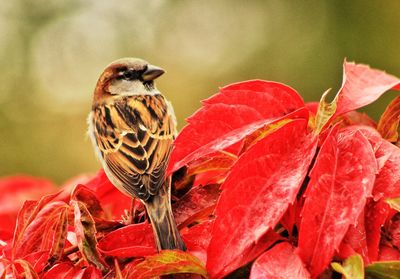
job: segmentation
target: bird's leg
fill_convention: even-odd
[[[134,224],[134,220],[136,212],[135,203],[135,198],[132,198],[131,201],[131,205],[129,213],[129,224]]]

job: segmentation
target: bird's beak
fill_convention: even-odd
[[[161,68],[153,65],[148,65],[147,69],[142,75],[142,79],[145,81],[151,81],[162,75],[166,71]]]

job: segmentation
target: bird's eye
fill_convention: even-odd
[[[134,79],[135,75],[136,74],[132,71],[128,71],[130,70],[126,71],[123,73],[123,78],[129,80],[130,80]]]

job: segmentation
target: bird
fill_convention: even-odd
[[[166,176],[166,170],[176,133],[176,119],[172,105],[156,87],[154,80],[166,72],[161,68],[150,64],[146,61],[138,58],[121,58],[108,65],[100,76],[95,87],[91,111],[88,118],[88,132],[97,155],[108,178],[115,187],[125,194],[133,198],[138,198],[144,204],[152,226],[158,251],[178,249],[185,251],[186,247],[179,233],[171,210],[171,178]]]

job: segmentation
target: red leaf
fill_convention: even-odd
[[[213,170],[215,171],[210,171],[202,173],[197,174],[193,182],[193,187],[201,186],[205,185],[218,184],[218,185],[222,184],[225,180],[229,172],[229,170]]]
[[[204,157],[192,162],[188,167],[187,175],[195,175],[201,173],[217,170],[229,170],[234,163],[237,159],[237,156],[224,152],[217,152],[208,156]]]
[[[284,279],[285,278],[291,279],[294,278],[298,279],[305,278],[310,278],[310,274],[308,272],[305,268],[299,256],[295,252],[293,247],[287,242],[283,242],[275,246],[270,250],[261,255],[254,263],[251,269],[250,279],[278,278]]]
[[[90,213],[93,217],[101,218],[105,219],[105,215],[102,207],[94,192],[89,189],[83,185],[78,184],[73,190],[71,194],[71,200],[74,200],[82,202],[86,207]]]
[[[150,224],[146,223],[140,223],[127,226],[114,231],[105,236],[99,243],[98,246],[99,251],[106,255],[118,257],[123,258],[134,257],[138,257],[150,255],[155,254],[157,251],[155,245],[153,233],[152,229]]]
[[[358,109],[371,103],[378,99],[382,94],[391,89],[395,89],[400,90],[400,80],[396,77],[390,75],[380,70],[371,69],[369,66],[345,61],[343,67],[343,84],[338,94],[337,109],[334,115],[338,115]]]
[[[44,274],[42,278],[45,279],[102,279],[101,271],[92,266],[86,268],[82,268],[78,266],[74,266],[71,262],[63,262],[58,264],[57,264]]]
[[[398,249],[384,245],[383,244],[380,248],[379,259],[379,261],[396,261],[400,260],[400,252]]]
[[[70,203],[74,211],[74,224],[78,247],[82,255],[82,257],[85,261],[94,265],[101,270],[105,272],[108,268],[101,258],[97,248],[96,230],[95,225],[93,218],[86,207],[82,202],[71,200]]]
[[[84,184],[86,186],[95,193],[107,216],[114,220],[120,220],[121,216],[125,215],[125,210],[129,210],[131,205],[131,198],[121,193],[108,179],[106,175],[103,170],[100,170],[94,178],[88,182]]]
[[[371,198],[369,198],[365,207],[364,213],[359,216],[359,219],[356,225],[351,225],[340,247],[339,252],[342,259],[346,259],[347,258],[355,253],[359,254],[363,257],[364,263],[368,264],[371,262],[378,260],[379,246],[381,238],[381,229],[386,221],[392,214],[393,210],[389,208],[389,206],[383,199],[376,202]],[[347,252],[351,246],[352,253]]]
[[[186,245],[189,252],[199,258],[203,262],[207,262],[207,249],[209,245],[211,238],[211,232],[214,220],[210,220],[199,224],[182,230],[181,235]]]
[[[359,217],[356,223],[352,225],[350,225],[348,230],[342,242],[342,245],[345,244],[349,245],[353,250],[354,252],[359,254],[362,258],[365,265],[370,263],[369,257],[369,253],[367,245],[367,238],[366,240],[367,235],[365,225],[365,215],[363,211]],[[346,255],[345,259],[354,254],[350,255]]]
[[[153,256],[149,256],[145,258],[145,260],[139,263],[133,262],[133,265],[128,264],[123,271],[124,278],[130,278],[143,279],[152,278],[163,275],[182,273],[188,273],[199,274],[207,278],[207,272],[202,263],[195,257],[186,252],[178,250],[161,250],[160,253]]]
[[[360,131],[368,137],[371,143],[375,143],[375,155],[380,170],[376,178],[373,190],[373,196],[375,201],[370,201],[367,205],[365,213],[365,222],[367,238],[366,238],[368,247],[369,257],[372,262],[378,260],[379,245],[381,237],[381,228],[388,218],[392,211],[384,200],[388,198],[394,198],[400,196],[400,152],[399,148],[382,139],[367,133],[367,130],[364,129]]]
[[[58,219],[55,219],[55,225],[53,226],[52,231],[47,232],[41,237],[53,240],[52,241],[51,244],[49,263],[52,264],[57,261],[61,258],[63,254],[68,232],[68,212],[66,208],[58,217]]]
[[[26,176],[12,176],[8,177],[4,177],[0,179],[0,231],[13,233],[15,226],[15,221],[19,210],[22,206],[25,200],[30,199],[37,199],[45,195],[56,191],[55,185],[51,182],[45,179]]]
[[[261,255],[262,253],[268,249],[278,241],[281,241],[285,239],[282,237],[273,230],[271,229],[266,233],[262,236],[260,237],[256,243],[254,243],[243,251],[243,257],[242,255],[233,260],[234,261],[230,264],[230,268],[233,267],[240,267],[246,265],[246,264],[251,262]]]
[[[220,92],[203,102],[204,106],[188,119],[188,124],[180,133],[175,141],[173,150],[167,172],[172,173],[188,163],[205,155],[225,148],[239,141],[245,136],[255,130],[274,120],[300,108],[304,107],[304,103],[298,93],[291,88],[279,83],[257,80],[238,83],[221,88]]]
[[[14,239],[13,249],[15,258],[22,257],[35,252],[46,251],[50,251],[55,244],[60,245],[58,236],[65,235],[65,232],[61,231],[66,229],[62,222],[66,222],[66,213],[68,209],[68,205],[60,201],[47,203],[35,216],[34,219],[27,222],[25,227],[19,232],[19,237]],[[22,217],[22,214],[26,208],[25,206],[21,211],[19,217]]]
[[[223,151],[221,152],[219,151],[203,157],[191,162],[188,166],[185,176],[179,180],[175,181],[174,187],[176,192],[182,189],[186,189],[188,185],[193,186],[213,184],[221,184],[224,180],[226,178],[227,174],[231,167],[237,159],[236,155]]]
[[[371,128],[376,128],[376,122],[367,115],[367,114],[355,111],[350,111],[338,117],[334,120],[334,124],[340,122],[340,125],[343,127],[355,125],[363,125],[373,127]]]
[[[20,259],[15,260],[13,263],[11,263],[3,258],[0,258],[0,277],[1,279],[12,278],[18,278],[35,279],[39,279],[38,275],[33,268],[27,261]]]
[[[178,201],[173,205],[173,210],[176,222],[179,227],[183,227],[188,225],[194,221],[196,221],[195,217],[205,211],[206,211],[209,216],[213,211],[220,193],[219,186],[215,184],[201,187],[197,187],[193,188],[187,193]]]
[[[211,237],[211,232],[214,220],[210,220],[205,222],[189,228],[183,229],[181,232],[182,237],[187,247],[189,252],[197,257],[204,262],[207,262],[207,251]],[[264,235],[255,243],[246,249],[243,253],[244,256],[238,257],[231,263],[232,266],[236,266],[240,267],[253,260],[279,240],[283,240],[284,239],[272,230],[270,230]]]
[[[368,249],[369,257],[370,261],[374,261],[378,260],[379,246],[381,238],[381,229],[383,225],[386,221],[393,210],[389,206],[384,200],[380,200],[376,202],[371,199],[368,202],[365,209],[365,217],[366,237]]]
[[[38,201],[26,201],[23,205],[18,214],[17,222],[13,240],[13,254],[15,254],[16,248],[20,245],[21,239],[25,234],[27,228],[35,219],[41,210],[46,206],[50,207],[48,204],[58,196],[58,192],[57,194],[48,195],[43,197]],[[57,205],[62,205],[62,202],[57,203],[59,204],[54,204],[57,209]]]
[[[208,249],[208,257],[207,266],[212,276],[222,276],[239,267],[231,264],[239,257],[244,257],[243,252],[259,239],[270,229],[274,228],[286,210],[289,204],[294,202],[297,193],[305,177],[314,154],[317,142],[317,138],[312,134],[307,134],[307,120],[294,120],[261,140],[242,155],[232,169],[230,174],[222,186],[223,190],[216,209],[216,217],[210,245]]]
[[[74,279],[79,273],[83,273],[82,269],[78,267],[75,267],[72,263],[68,262],[63,262],[58,264],[57,264],[50,269],[49,271],[44,274],[43,279],[62,279],[60,278],[67,279]]]
[[[268,118],[271,114],[282,116],[303,106],[304,106],[304,102],[300,95],[292,88],[281,83],[261,80],[248,80],[250,81],[239,82],[228,85],[220,89],[220,93],[214,95],[203,101],[204,104],[209,105],[222,103],[231,105],[242,104],[253,108]],[[268,111],[266,108],[267,105]]]
[[[71,193],[76,186],[80,184],[85,186],[88,182],[92,181],[95,177],[95,175],[87,173],[83,173],[85,174],[80,174],[69,179],[62,184],[60,188],[64,191],[60,194],[62,200],[69,202],[70,197]]]
[[[319,275],[327,266],[331,260],[334,252],[338,247],[350,225],[355,223],[366,203],[366,199],[371,193],[376,171],[376,160],[371,146],[366,138],[358,131],[345,130],[337,134],[338,127],[334,127],[322,146],[310,175],[310,181],[305,194],[306,198],[304,203],[299,234],[299,254],[308,267],[313,277]]]
[[[396,198],[400,196],[400,149],[397,147],[384,140],[381,140],[381,143],[375,155],[377,158],[384,158],[384,163],[377,176],[373,190],[374,201],[382,198]]]
[[[39,274],[47,264],[48,262],[49,256],[49,252],[47,251],[39,251],[41,252],[37,252],[30,254],[23,258],[23,260],[27,261],[33,268],[35,271],[35,272]]]
[[[20,240],[23,236],[28,225],[32,222],[39,212],[40,210],[38,201],[26,201],[23,205],[18,214],[15,233],[14,232],[13,245],[13,251],[15,251],[15,246],[16,248],[19,244]]]
[[[345,243],[343,240],[341,243],[337,252],[336,255],[338,258],[343,260],[346,259],[351,256],[357,254],[354,250],[349,243]]]
[[[16,259],[13,264],[14,266],[13,270],[16,271],[16,270],[20,271],[18,275],[16,273],[16,278],[36,279],[40,279],[38,275],[30,264],[26,261],[20,259]]]

